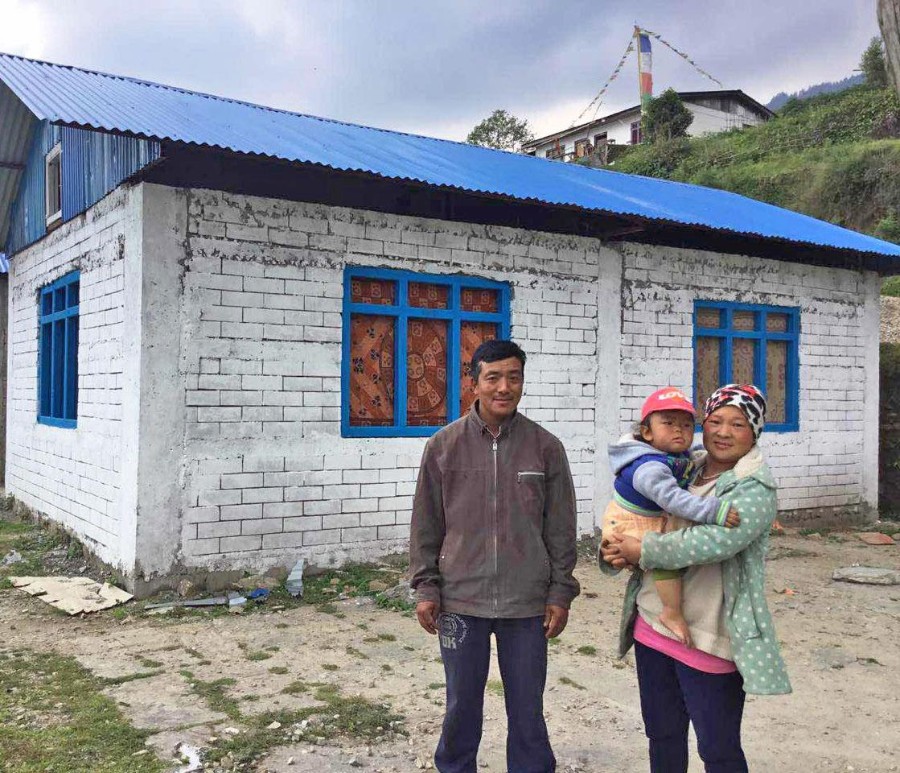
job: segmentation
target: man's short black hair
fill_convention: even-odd
[[[515,343],[509,340],[488,340],[479,345],[472,356],[471,369],[472,378],[477,382],[480,372],[481,364],[495,362],[513,357],[518,358],[524,371],[526,356],[523,350]]]

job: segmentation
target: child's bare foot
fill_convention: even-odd
[[[691,638],[689,628],[680,610],[664,607],[659,616],[659,621],[675,635],[681,643],[688,647],[694,647]]]

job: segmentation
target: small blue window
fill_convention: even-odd
[[[510,285],[472,277],[422,274],[388,269],[347,268],[344,275],[341,426],[344,437],[428,436],[466,412],[474,401],[468,364],[476,348],[485,340],[510,337]]]
[[[66,275],[40,291],[39,314],[38,422],[60,427],[75,428],[77,420],[77,409],[79,301],[79,288],[80,272],[76,271]]]
[[[729,383],[752,383],[761,388],[767,399],[767,430],[785,432],[799,430],[799,355],[800,315],[799,308],[718,302],[695,301],[694,310],[694,402],[699,412],[710,394],[719,386]]]

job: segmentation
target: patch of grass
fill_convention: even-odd
[[[378,639],[384,641],[392,642],[396,641],[397,637],[393,634],[385,633],[378,633]]]
[[[503,686],[502,681],[496,680],[489,680],[487,683],[487,691],[502,697],[504,694],[504,690]]]
[[[17,550],[24,560],[0,569],[0,579],[4,579],[11,575],[16,576],[37,576],[47,574],[45,570],[45,558],[48,552],[67,544],[68,538],[64,533],[39,526],[29,521],[20,520],[9,512],[4,512],[0,519],[0,558],[5,557],[12,550]],[[11,585],[4,583],[5,588]]]
[[[403,645],[402,648],[407,651],[411,651],[409,652],[415,651],[415,648],[409,645]]]
[[[359,650],[353,647],[348,645],[346,649],[347,654],[362,660],[367,660],[369,657]]]
[[[148,671],[146,672],[138,672],[117,677],[110,677],[98,678],[104,686],[113,686],[122,684],[133,681],[154,677],[165,672],[161,671]]]
[[[376,580],[391,585],[398,582],[403,573],[402,567],[386,569],[373,564],[355,564],[336,570],[327,571],[315,576],[304,578],[304,602],[308,604],[319,604],[327,601],[342,593],[348,596],[375,595],[375,591],[370,590],[369,584]]]
[[[283,745],[293,737],[302,742],[317,742],[339,737],[371,743],[378,740],[406,734],[403,717],[392,712],[388,704],[372,702],[361,696],[344,696],[336,685],[317,685],[314,696],[320,705],[300,709],[268,712],[252,717],[244,717],[245,732],[221,741],[207,752],[206,759],[213,763],[227,757],[239,766],[253,762],[273,747]],[[267,729],[275,721],[282,726],[275,730]],[[305,719],[307,723],[305,729],[301,724]]]
[[[139,664],[145,668],[152,669],[157,669],[162,667],[164,663],[142,656],[138,658]]]
[[[586,688],[568,677],[564,676],[559,678],[559,683],[568,686],[572,687],[579,690],[585,690]]]
[[[232,678],[222,678],[211,681],[205,681],[198,679],[189,671],[182,671],[181,674],[187,679],[194,693],[205,700],[210,709],[223,713],[231,719],[237,721],[242,719],[237,700],[227,694],[226,688],[235,685],[237,681]]]
[[[100,692],[105,684],[79,665],[75,659],[52,654],[17,651],[0,654],[0,754],[1,768],[12,773],[34,773],[46,771],[95,771],[105,773],[161,773],[169,768],[151,754],[132,756],[145,749],[144,742],[152,731],[141,731],[132,727],[120,713],[114,701]]]
[[[336,605],[327,601],[326,603],[321,603],[316,605],[316,611],[328,614],[336,615],[338,613],[338,609]]]
[[[391,672],[393,671],[393,667],[391,665],[387,664],[382,664],[381,666],[381,670],[387,672]]]
[[[577,648],[576,652],[583,655],[592,656],[596,655],[596,647],[589,645],[585,645]]]
[[[561,642],[560,641],[559,637],[553,637],[548,640],[548,645],[552,645],[553,646],[557,645]]]
[[[336,664],[326,663],[322,665],[322,668],[327,671],[337,671],[339,667]]]
[[[283,666],[273,666],[268,669],[270,673],[278,675],[283,675],[288,673],[288,668]]]
[[[428,689],[444,689],[446,685],[442,682],[434,682],[427,685]]]
[[[284,694],[300,694],[307,693],[311,686],[301,680],[296,680],[285,687],[280,691]]]
[[[246,653],[246,659],[250,661],[261,661],[269,659],[273,656],[271,653],[264,651],[255,651]]]

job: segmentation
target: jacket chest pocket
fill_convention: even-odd
[[[546,477],[544,471],[527,469],[518,471],[516,477],[516,490],[520,503],[529,511],[533,511],[537,514],[542,514],[543,510],[545,494],[545,483]]]

